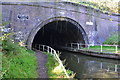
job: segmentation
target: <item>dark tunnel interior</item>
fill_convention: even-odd
[[[64,47],[66,44],[67,43],[78,43],[76,42],[82,43],[84,44],[85,42],[83,38],[83,37],[82,33],[78,27],[71,23],[66,21],[54,21],[52,22],[47,24],[40,29],[35,36],[33,41],[32,45],[36,44],[40,44],[47,45],[54,48]]]

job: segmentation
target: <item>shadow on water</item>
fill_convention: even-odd
[[[65,65],[66,63],[67,68],[75,72],[76,74],[76,76],[74,77],[79,78],[120,78],[120,61],[111,59],[100,58],[88,56],[80,54],[69,52],[63,51],[60,56],[60,57],[62,60],[66,60]]]

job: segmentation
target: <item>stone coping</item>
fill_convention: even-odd
[[[71,52],[79,53],[91,56],[100,57],[105,58],[116,59],[120,60],[120,53],[114,53],[100,52],[90,51],[86,50],[82,50],[70,49],[63,49]]]

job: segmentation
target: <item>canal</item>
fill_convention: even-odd
[[[109,59],[94,57],[89,56],[78,53],[69,52],[65,51],[62,51],[61,55],[60,56],[61,60],[66,60],[65,62],[66,68],[71,70],[75,72],[73,73],[76,73],[75,78],[120,78],[120,61],[118,60]]]

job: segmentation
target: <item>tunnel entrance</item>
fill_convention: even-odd
[[[67,21],[53,21],[45,25],[38,31],[33,40],[32,46],[32,48],[34,44],[42,44],[46,45],[51,46],[51,47],[56,49],[57,48],[64,47],[66,44],[71,43],[81,43],[85,44],[85,41],[83,33],[77,26]]]

